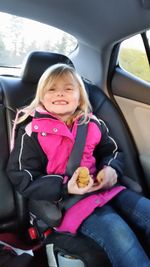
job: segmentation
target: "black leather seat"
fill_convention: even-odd
[[[63,55],[47,53],[35,52],[29,56],[23,69],[22,76],[18,77],[0,76],[0,120],[1,124],[0,131],[0,138],[1,142],[0,151],[0,159],[1,157],[0,166],[0,225],[0,231],[12,231],[16,230],[18,231],[20,227],[26,226],[26,212],[27,208],[25,202],[18,192],[14,192],[11,184],[6,174],[6,170],[7,162],[9,156],[10,150],[10,145],[12,126],[12,122],[15,117],[16,111],[17,109],[30,103],[33,98],[34,97],[37,83],[41,75],[47,67],[54,64],[59,62],[63,62],[68,63],[69,59]],[[71,60],[69,64],[72,64]]]
[[[3,83],[3,79],[0,78],[0,135],[1,144],[0,149],[0,204],[0,232],[15,231],[21,231],[26,224],[27,220],[26,219],[26,204],[25,202],[19,193],[14,191],[6,173],[6,169],[7,161],[9,156],[10,134],[11,124],[10,122],[12,117],[14,117],[14,113],[12,112],[11,107],[12,106],[8,107],[6,94],[10,95],[8,94],[12,87],[15,88],[15,78],[14,80],[14,84],[11,80],[7,85],[7,81],[9,78]]]
[[[13,189],[6,175],[5,169],[9,155],[9,148],[12,125],[12,121],[15,117],[16,109],[26,105],[30,103],[34,96],[38,80],[47,67],[56,63],[61,62],[72,64],[72,62],[65,56],[53,53],[39,52],[38,51],[30,54],[27,60],[21,76],[20,78],[14,77],[10,77],[0,76],[0,119],[1,123],[0,134],[0,138],[3,144],[0,148],[1,161],[0,166],[0,232],[5,231],[17,231],[23,227],[27,227],[28,221],[26,203],[19,193],[13,191]],[[133,181],[137,181],[143,188],[141,178],[143,174],[138,158],[137,152],[133,141],[123,121],[116,108],[100,88],[86,81],[84,81],[94,113],[105,121],[110,129],[111,133],[115,138],[119,145],[125,153],[125,159],[126,163],[125,174],[133,179]],[[53,233],[49,238],[48,241],[54,243],[55,252],[62,250],[74,255],[77,255],[84,260],[87,267],[98,267],[101,261],[103,266],[111,266],[110,263],[105,254],[93,241],[87,242],[87,239],[81,236],[74,237],[69,235]]]

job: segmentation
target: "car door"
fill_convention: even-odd
[[[124,117],[130,130],[137,148],[140,161],[144,171],[145,177],[141,177],[144,181],[150,195],[150,64],[149,66],[150,58],[150,30],[139,35],[134,36],[121,44],[118,54],[118,62],[111,67],[111,74],[109,82],[109,89],[110,97],[116,102]]]

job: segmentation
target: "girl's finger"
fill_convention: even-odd
[[[70,180],[75,182],[76,181],[79,174],[78,168],[73,174]]]

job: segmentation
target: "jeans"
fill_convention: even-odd
[[[82,224],[79,229],[79,232],[93,239],[104,249],[108,256],[111,262],[113,267],[150,267],[150,251],[148,251],[150,248],[150,200],[143,197],[127,189],[117,195],[114,199],[104,206],[95,210]],[[136,231],[142,235],[147,242],[147,252],[144,250],[142,245],[135,233]],[[134,232],[131,227],[131,226],[135,227]]]

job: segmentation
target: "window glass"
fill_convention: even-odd
[[[0,70],[0,74],[5,74],[10,73],[14,74],[14,70],[18,74],[22,64],[25,57],[29,52],[37,50],[57,52],[67,55],[74,51],[77,46],[77,41],[74,37],[69,34],[58,29],[35,21],[23,18],[8,14],[0,12]]]
[[[146,53],[142,38],[140,34],[126,40],[121,43],[119,55],[119,65],[127,71],[136,76],[139,78],[143,79],[145,81],[150,82],[150,68]],[[148,31],[149,37],[150,35],[150,31]]]

